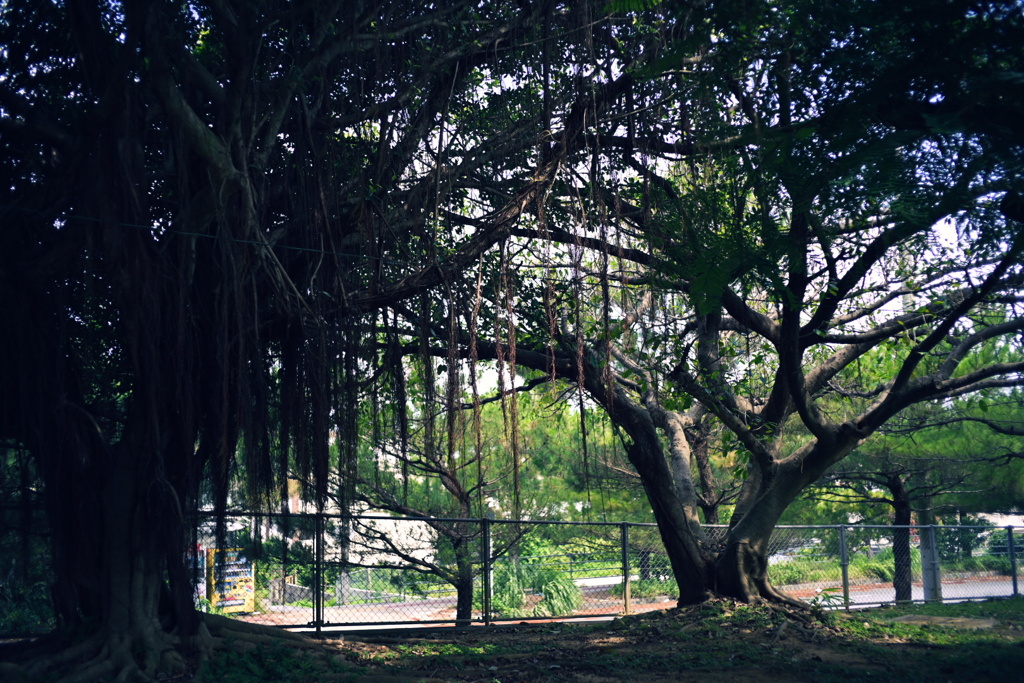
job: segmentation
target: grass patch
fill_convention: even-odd
[[[290,647],[283,644],[248,649],[244,654],[230,651],[220,651],[200,666],[197,678],[202,681],[215,681],[219,683],[258,683],[276,681],[283,683],[304,683],[321,680],[339,681],[356,680],[365,672],[365,668],[344,658],[328,653],[315,653]]]
[[[856,631],[858,624],[889,624],[898,616],[915,615],[942,617],[959,617],[975,619],[994,618],[1002,625],[1021,632],[1024,639],[1024,596],[1019,597],[955,603],[926,603],[843,613],[842,617],[849,622],[848,626]],[[959,631],[966,638],[972,638],[971,632],[963,629],[946,629],[947,633]]]
[[[1024,597],[963,603],[913,605],[840,614],[837,621],[859,651],[888,670],[892,680],[905,681],[947,680],[998,681],[1019,680],[1020,673],[1024,668]],[[953,617],[996,621],[992,628],[975,629],[956,625]],[[938,623],[920,624],[902,623],[895,619],[911,615],[924,616],[940,619]]]
[[[778,586],[793,585],[803,583],[822,583],[836,580],[841,577],[841,570],[837,562],[827,560],[799,558],[778,563],[769,567],[769,575],[773,583]]]
[[[377,663],[377,674],[415,679],[417,672],[427,672],[432,680],[530,681],[641,680],[700,680],[709,683],[732,683],[737,680],[829,682],[884,681],[903,682],[962,680],[999,682],[1018,679],[1024,667],[1024,599],[869,610],[833,613],[828,624],[777,607],[755,606],[717,599],[695,606],[651,612],[588,625],[559,624],[473,628],[437,637],[454,639],[442,644],[417,641],[412,645],[368,646],[360,661]],[[906,614],[996,619],[996,628],[980,630],[899,623],[892,620]]]
[[[954,681],[1017,681],[1024,670],[1024,598],[958,604],[926,605],[832,613],[831,624],[813,620],[808,613],[719,599],[684,608],[655,611],[592,624],[559,623],[408,631],[404,634],[352,632],[342,641],[326,641],[327,652],[300,652],[283,647],[220,655],[203,668],[201,680],[222,683],[255,683],[261,681],[431,680],[436,681],[585,681],[700,680],[704,683],[734,683],[739,680],[756,680],[762,683],[822,683]],[[995,620],[993,628],[977,630],[931,624],[918,625],[893,621],[907,615]]]

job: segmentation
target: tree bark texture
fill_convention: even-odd
[[[899,474],[892,474],[887,477],[887,481],[892,497],[894,513],[893,545],[894,565],[893,583],[895,591],[895,599],[897,603],[912,601],[912,561],[910,531],[909,527],[912,522],[912,512],[909,494],[905,483]]]
[[[780,602],[798,605],[804,604],[778,590],[770,582],[769,561],[771,536],[782,514],[805,487],[819,478],[830,465],[845,456],[857,442],[852,435],[844,440],[834,439],[813,442],[783,460],[775,461],[767,469],[753,461],[725,541],[725,545],[715,564],[715,588],[719,593],[748,602]]]

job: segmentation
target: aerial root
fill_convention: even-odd
[[[790,630],[796,631],[800,638],[806,642],[817,642],[822,639],[824,632],[819,628],[814,628],[810,624],[802,623],[803,615],[796,614],[785,610],[784,617],[780,622],[771,640],[772,645],[776,643],[782,638],[784,633]],[[789,617],[797,617],[800,621],[795,621]]]
[[[306,650],[318,650],[323,648],[322,643],[309,639],[302,641],[296,641],[280,638],[273,635],[257,634],[239,631],[213,637],[212,644],[215,650],[229,649],[241,652],[249,651],[260,646],[286,645],[290,648]]]
[[[92,681],[112,679],[117,682],[148,683],[155,680],[154,676],[140,667],[133,656],[132,647],[133,638],[120,636],[108,638],[100,652],[90,661],[73,673],[60,679],[62,683],[88,683]]]

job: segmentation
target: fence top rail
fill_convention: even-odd
[[[854,530],[861,529],[927,529],[927,528],[939,530],[948,529],[966,529],[989,530],[993,531],[998,530],[1004,531],[1008,529],[1024,529],[1024,527],[1011,525],[997,526],[971,525],[925,525],[921,524],[915,525],[866,525],[855,524],[851,525],[838,525],[822,528],[837,528],[841,527]],[[785,527],[779,526],[775,528],[810,528],[812,527],[801,526]]]
[[[619,527],[626,525],[632,527],[656,527],[655,523],[623,522],[601,522],[554,520],[503,520],[493,519],[489,521],[493,524],[519,524],[542,525],[587,526],[596,526]]]
[[[246,517],[253,518],[328,519],[335,519],[355,521],[360,520],[381,520],[392,521],[462,523],[487,523],[501,525],[510,525],[514,524],[531,525],[599,526],[620,527],[625,524],[631,527],[656,527],[656,523],[630,522],[623,521],[615,522],[607,522],[556,520],[468,518],[419,516],[394,516],[383,514],[299,513],[265,512],[232,510],[224,513],[224,518],[233,518]],[[202,510],[195,515],[200,518],[211,519],[217,516],[216,511]]]
[[[431,523],[435,522],[450,523],[489,523],[495,525],[556,525],[569,526],[642,527],[655,528],[656,524],[652,523],[620,521],[614,522],[555,520],[472,518],[413,516],[395,516],[383,514],[354,514],[297,512],[293,513],[232,510],[224,513],[224,518],[291,518],[307,520],[330,519],[355,521],[364,520],[401,521]],[[795,530],[837,530],[841,528],[849,530],[872,529],[921,529],[925,528],[944,529],[1013,530],[1024,530],[1024,526],[1014,525],[987,526],[983,525],[924,525],[860,524],[807,525],[776,525],[774,529]],[[208,519],[217,517],[217,512],[210,510],[200,510],[195,517]],[[730,525],[718,524],[704,524],[702,528],[719,530],[728,529]]]

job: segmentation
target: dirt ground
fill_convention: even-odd
[[[187,673],[160,679],[166,683],[372,683],[473,681],[491,683],[567,682],[584,683],[699,681],[705,683],[860,682],[953,682],[1007,683],[1024,679],[1024,597],[985,602],[846,612],[809,612],[740,604],[723,598],[680,609],[667,609],[603,621],[576,623],[514,623],[502,625],[336,634],[319,641],[263,634],[235,640],[225,631],[217,656]]]
[[[1024,670],[1024,620],[922,618],[911,622],[853,614],[830,617],[830,625],[804,620],[770,608],[755,608],[724,601],[714,601],[685,609],[671,609],[589,625],[524,624],[387,635],[352,634],[327,643],[338,658],[359,668],[317,679],[360,681],[481,681],[507,683],[545,681],[596,683],[627,681],[697,681],[717,683],[804,681],[1019,681]]]

